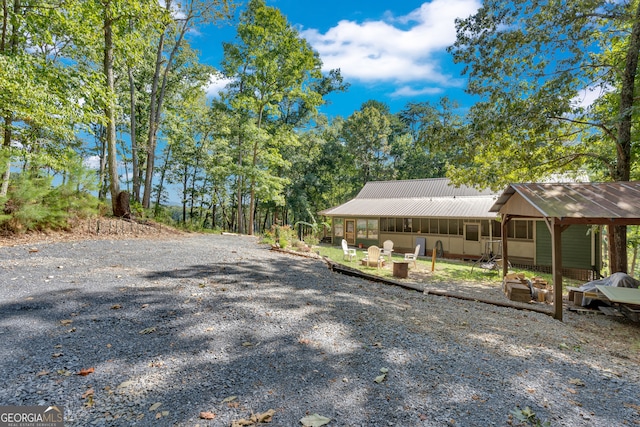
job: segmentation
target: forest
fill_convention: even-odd
[[[623,181],[637,179],[639,97],[640,5],[639,0],[509,1],[486,0],[474,15],[456,20],[457,40],[448,50],[456,63],[464,65],[467,92],[480,100],[463,112],[454,100],[443,97],[438,103],[411,102],[395,113],[381,100],[371,99],[348,117],[326,117],[318,111],[330,94],[350,90],[339,69],[323,71],[321,58],[278,9],[258,0],[2,0],[0,24],[0,206],[0,228],[16,232],[40,228],[64,228],[70,218],[99,210],[108,214],[143,216],[196,229],[209,228],[256,235],[274,224],[319,223],[316,212],[349,200],[367,181],[448,177],[456,183],[498,190],[513,182],[531,182],[562,173],[587,174],[592,181]],[[223,43],[224,57],[218,69],[202,63],[187,34],[205,25],[231,25],[237,33],[233,41]],[[214,75],[229,82],[219,98],[209,99],[204,89]],[[625,227],[610,232],[613,246],[627,247]],[[581,92],[593,95],[589,105],[577,101]]]

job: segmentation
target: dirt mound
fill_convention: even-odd
[[[175,237],[186,234],[184,232],[168,226],[148,220],[142,221],[105,217],[96,217],[75,222],[69,230],[52,230],[34,231],[20,234],[8,233],[0,234],[0,247],[18,245],[64,241],[73,241],[93,239],[106,239],[155,238],[164,238]]]

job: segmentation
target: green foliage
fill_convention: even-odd
[[[91,194],[94,184],[90,175],[81,165],[78,160],[74,161],[69,160],[72,162],[63,183],[57,186],[52,186],[53,177],[41,175],[39,171],[33,172],[28,171],[14,176],[9,186],[7,196],[0,199],[0,205],[4,209],[0,215],[0,228],[11,232],[18,233],[35,230],[58,229],[68,229],[72,220],[89,217],[97,212],[98,200]]]
[[[609,180],[627,180],[631,170],[631,135],[638,135],[638,97],[629,96],[637,84],[637,53],[640,46],[640,3],[634,1],[583,0],[568,2],[543,2],[519,0],[508,3],[492,0],[485,2],[475,15],[457,21],[457,40],[450,50],[457,62],[465,64],[465,72],[469,77],[468,92],[483,98],[469,112],[469,137],[460,140],[460,153],[451,163],[448,174],[454,181],[483,187],[502,188],[510,182],[535,181],[555,173],[578,170],[587,167]],[[599,100],[589,105],[580,101],[594,93]]]
[[[533,410],[527,406],[523,409],[517,408],[512,411],[511,414],[516,420],[523,424],[527,426],[538,427],[550,427],[551,425],[549,421],[542,422],[538,417]]]

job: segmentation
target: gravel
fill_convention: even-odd
[[[549,421],[552,426],[591,426],[640,425],[640,326],[625,319],[567,313],[563,323],[543,314],[427,294],[330,272],[322,260],[277,253],[250,237],[215,235],[167,239],[94,240],[0,247],[0,405],[62,405],[68,426],[230,426],[234,422],[274,410],[269,426],[301,426],[301,418],[315,413],[331,419],[329,426],[500,426],[520,424],[511,413],[529,407],[538,421]],[[200,419],[201,412],[210,412],[211,420]]]

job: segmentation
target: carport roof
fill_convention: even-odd
[[[636,181],[624,182],[577,183],[525,183],[509,185],[491,208],[491,212],[497,212],[515,217],[548,218],[555,218],[560,222],[566,224],[604,224],[625,225],[640,224],[640,182]]]

